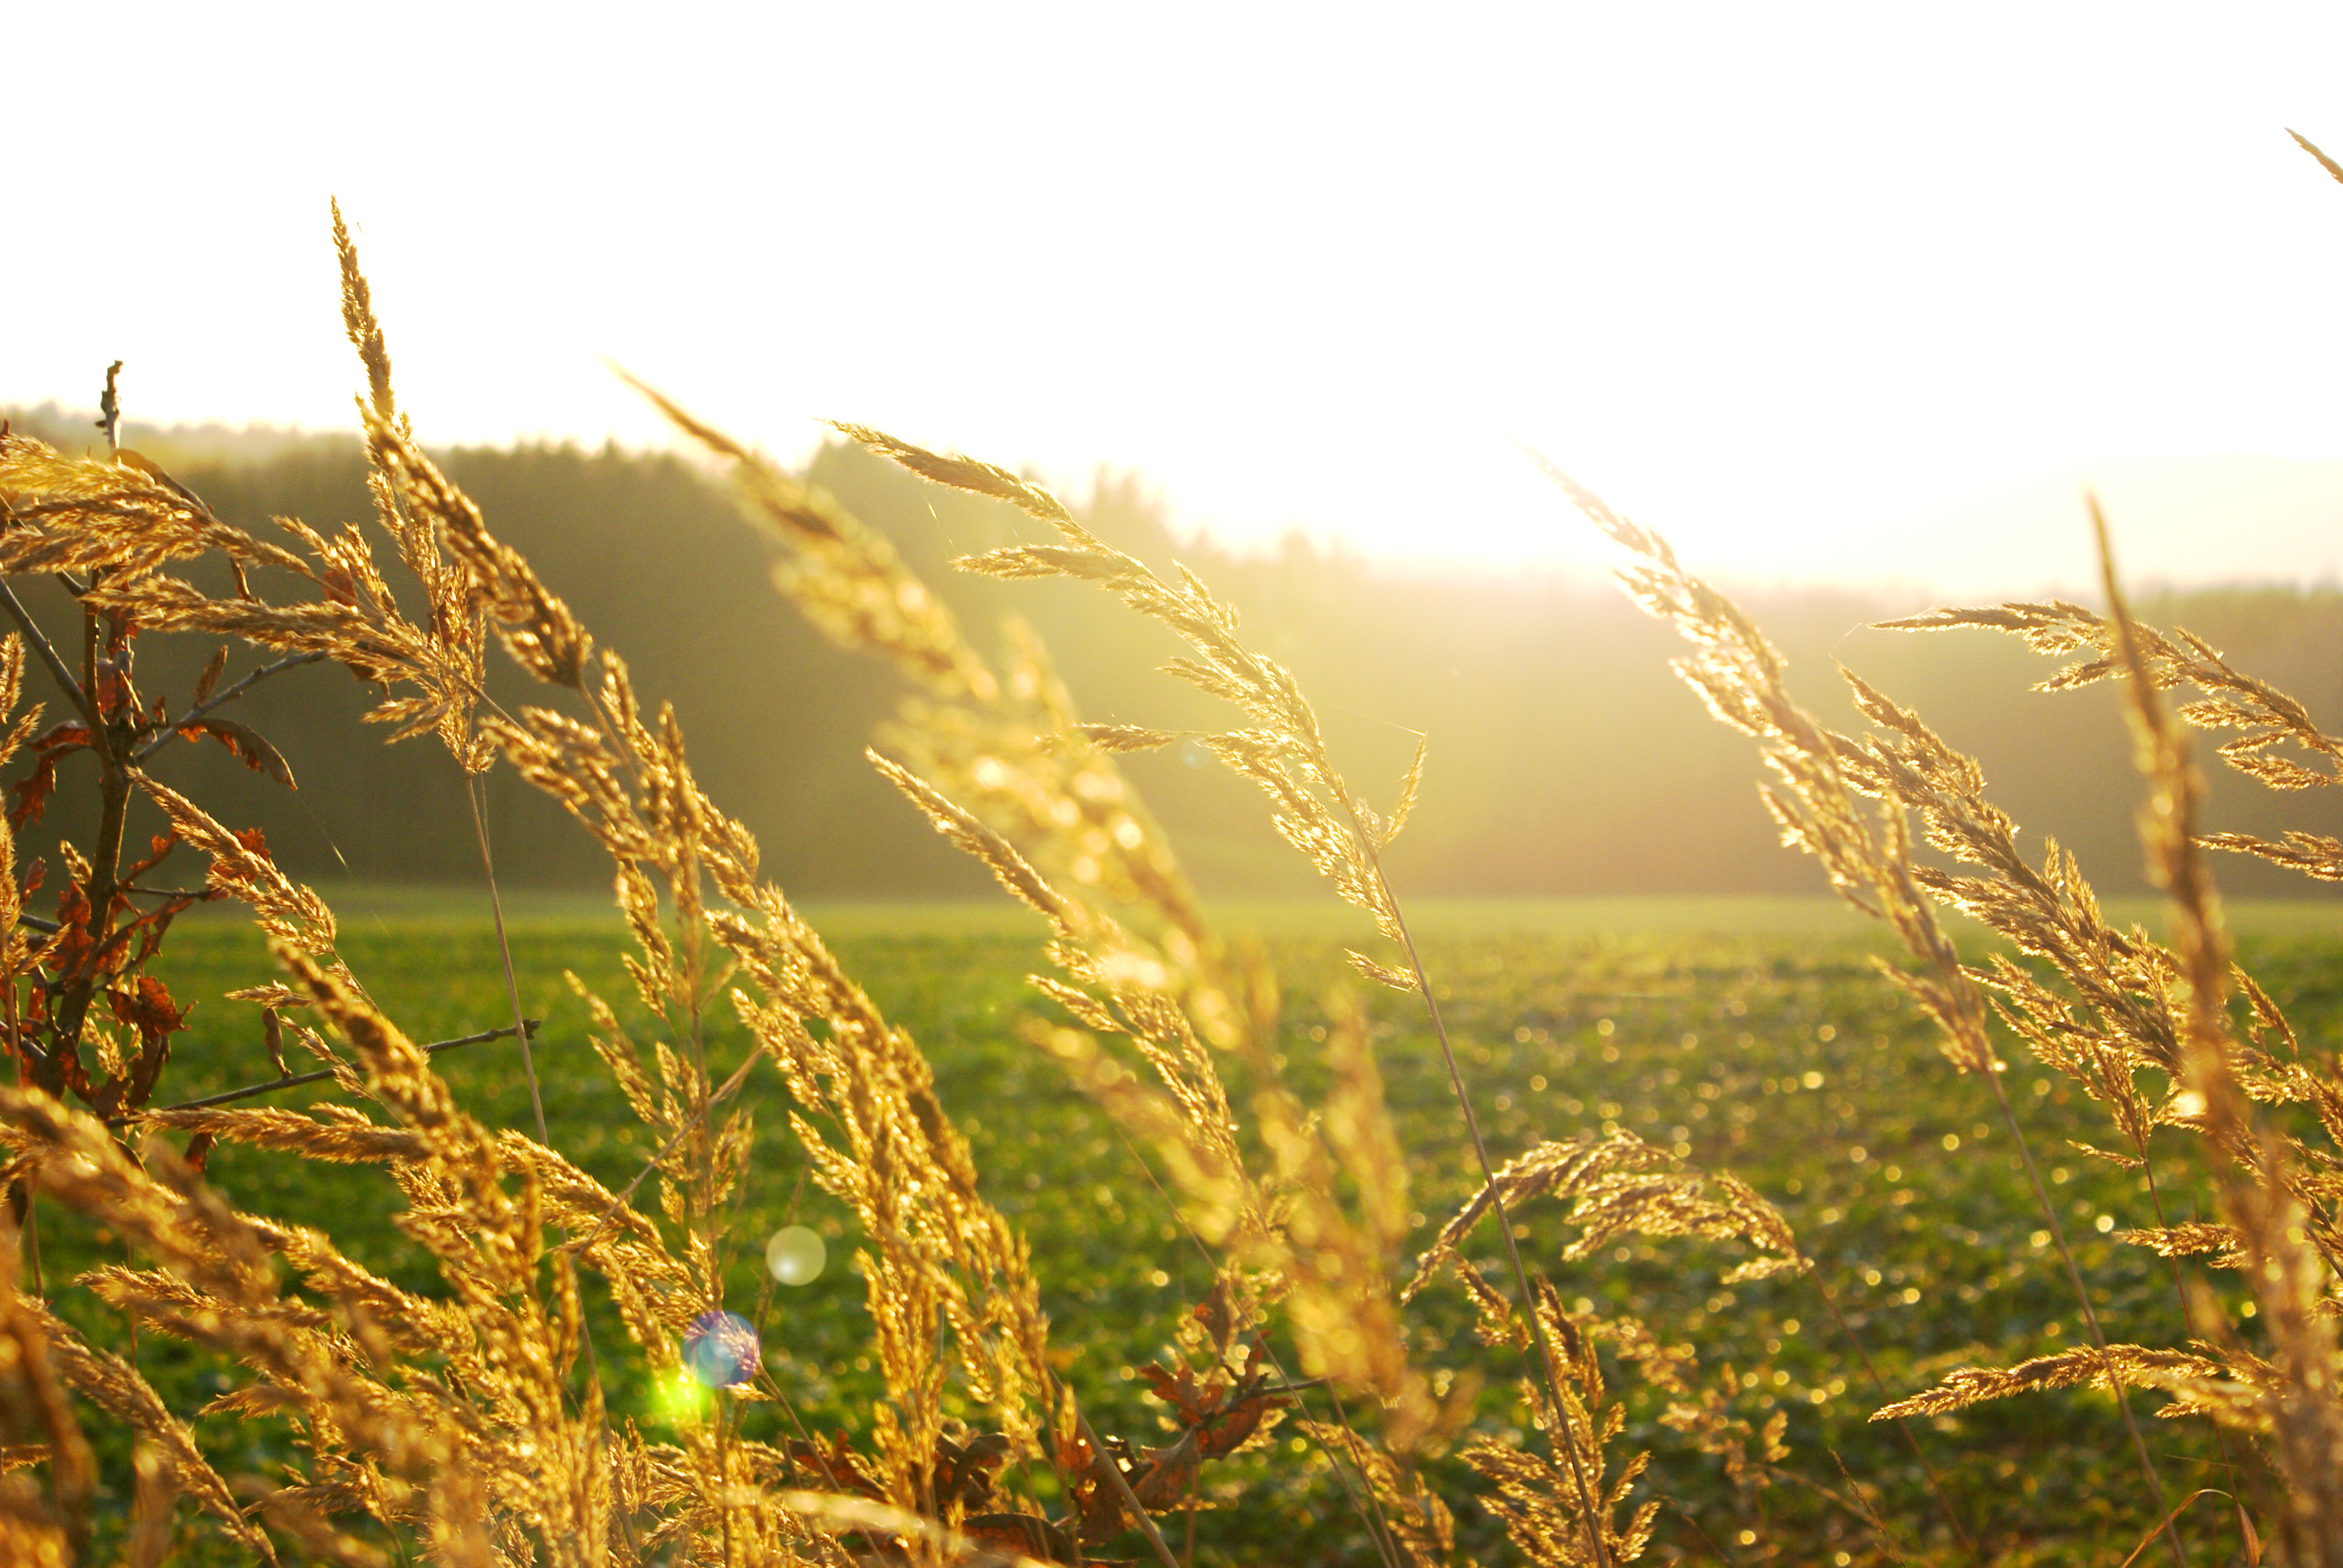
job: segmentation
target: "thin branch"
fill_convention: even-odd
[[[95,736],[99,729],[96,714],[80,682],[71,673],[45,633],[42,631],[5,579],[0,579],[0,607],[15,621],[55,680],[69,698]]]
[[[116,359],[111,363],[106,373],[106,383],[100,404],[102,417],[96,423],[96,427],[105,433],[110,457],[118,453],[121,409],[116,379],[126,362]]]
[[[106,719],[105,695],[97,681],[102,648],[114,648],[113,631],[121,634],[116,706],[135,718],[138,707],[128,682],[131,661],[128,625],[92,609],[82,600],[82,694],[87,705],[88,746],[98,765],[99,819],[83,880],[89,934],[103,950],[119,933],[115,923],[118,910],[121,866],[133,789],[126,755],[127,724]],[[98,990],[98,974],[95,970],[64,976],[50,1029],[53,1042],[48,1057],[35,1076],[36,1084],[53,1094],[62,1094],[64,1064],[76,1060],[86,1016]],[[119,408],[108,407],[107,434],[111,444]],[[117,362],[108,373],[108,400],[111,405]],[[93,587],[101,579],[101,569],[92,569]]]
[[[236,699],[261,680],[288,668],[326,659],[329,655],[322,649],[287,656],[263,666],[176,719],[167,722],[168,727],[136,749],[128,759],[134,765],[139,764],[180,736],[183,727],[190,725],[215,709]]]
[[[108,1119],[106,1125],[116,1127],[126,1125],[146,1116],[169,1111],[206,1109],[332,1078],[336,1070],[329,1068],[278,1079],[166,1106],[147,1108],[132,1114]],[[419,1049],[427,1055],[515,1035],[518,1030],[508,1026],[422,1045]],[[526,1035],[532,1036],[543,1020],[525,1019]]]

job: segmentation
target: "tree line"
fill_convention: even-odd
[[[1390,867],[1400,886],[1433,895],[1779,894],[1820,891],[1812,863],[1778,848],[1745,741],[1716,726],[1668,669],[1672,638],[1604,584],[1533,577],[1398,578],[1295,538],[1265,557],[1179,538],[1138,481],[1101,475],[1078,509],[1089,527],[1155,567],[1182,559],[1242,612],[1251,638],[1295,669],[1354,781],[1388,797],[1423,731],[1431,737],[1425,791]],[[445,467],[598,636],[629,660],[639,690],[676,704],[707,789],[755,830],[779,882],[808,898],[980,894],[984,883],[863,761],[862,746],[905,690],[892,672],[824,642],[769,585],[769,554],[720,486],[675,455],[534,446],[446,452]],[[1739,596],[1787,656],[1800,697],[1835,724],[1855,725],[1831,666],[1842,660],[1982,760],[1996,797],[2020,822],[2056,834],[2104,890],[2142,886],[2127,800],[2128,739],[2111,688],[2048,695],[2028,689],[2056,666],[2011,641],[1979,633],[1920,636],[1869,629],[1921,601],[1809,588]],[[215,747],[175,747],[169,776],[233,824],[256,826],[296,876],[431,884],[477,881],[478,852],[453,764],[430,744],[390,746],[357,719],[379,695],[319,666],[291,671],[253,689],[236,716],[277,744],[300,786],[289,795]],[[1179,729],[1226,724],[1226,712],[1153,668],[1173,650],[1163,632],[1073,584],[1001,584],[953,572],[950,558],[1031,536],[1036,524],[995,504],[928,486],[857,447],[830,444],[805,475],[890,538],[984,642],[1013,614],[1041,632],[1087,719]],[[259,530],[281,514],[327,530],[371,517],[357,441],[324,436],[237,442],[216,432],[144,432],[128,436],[230,522]],[[2343,594],[2331,588],[2227,588],[2146,597],[2147,618],[2189,627],[2333,723],[2343,711]],[[1270,833],[1258,797],[1188,747],[1125,760],[1208,893],[1304,891],[1311,875]],[[585,839],[534,791],[503,779],[488,791],[498,874],[517,886],[583,887],[603,877]],[[2224,775],[2211,759],[2214,827],[2271,835],[2286,827],[2343,834],[2343,809],[2322,790],[2284,799]],[[2235,892],[2277,897],[2318,890],[2242,860],[2220,869]],[[183,641],[144,656],[180,691],[214,650]],[[16,422],[75,451],[89,444],[73,422],[44,408]],[[66,621],[64,591],[35,582],[21,590],[36,614]],[[79,792],[68,776],[55,809],[70,814]],[[71,823],[25,835],[28,853]],[[1556,498],[1555,527],[1583,527]],[[496,670],[492,690],[528,699]]]

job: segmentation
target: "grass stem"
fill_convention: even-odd
[[[479,775],[466,775],[467,799],[486,879],[498,952],[513,1020],[512,1030],[519,1039],[522,1061],[538,1140],[543,1146],[551,1148],[538,1079],[534,1065],[529,1030],[523,1015],[481,800],[482,782]]]
[[[1905,1418],[1898,1415],[1894,1422],[1920,1468],[1929,1488],[1971,1563],[1984,1568],[1984,1560],[1943,1485],[1942,1481]],[[1866,1350],[1841,1309],[1835,1292],[1825,1282],[1816,1278],[1817,1290],[1841,1333],[1854,1352],[1882,1406],[1894,1401]]]
[[[513,1020],[512,1030],[518,1040],[539,1145],[552,1150],[531,1044],[532,1027],[523,1015],[488,837],[483,799],[485,785],[483,775],[468,773],[465,778],[466,793],[488,892],[498,948]],[[584,1352],[588,1380],[596,1395],[595,1405],[600,1407],[601,1383],[595,1339],[580,1302],[578,1323],[580,1347]],[[729,1513],[724,1514],[726,1528],[726,1568],[730,1568]],[[567,1256],[556,1256],[556,1269],[573,1267]]]
[[[1094,1472],[1108,1482],[1126,1512],[1133,1518],[1163,1568],[1182,1568],[1150,1515],[1145,1511],[1121,1469],[1101,1442],[1088,1420],[1077,1406],[1074,1412],[1078,1428],[1092,1453]]]
[[[1351,827],[1394,920],[1420,996],[1430,1018],[1452,1089],[1459,1105],[1517,1287],[1535,1359],[1529,1368],[1533,1382],[1544,1382],[1553,1412],[1549,1440],[1566,1462],[1582,1508],[1592,1556],[1598,1568],[1609,1568],[1609,1556],[1596,1497],[1572,1439],[1551,1349],[1503,1195],[1454,1050],[1412,933],[1385,878],[1373,836],[1351,809]]]
[[[2072,1290],[2099,1356],[2157,1513],[2161,1514],[2166,1505],[2162,1483],[2137,1422],[2087,1289],[2073,1256],[2054,1204],[2044,1185],[2027,1141],[2000,1081],[2002,1075],[1988,1066],[1984,1074],[1991,1087],[2005,1123],[2011,1134],[2046,1225],[2053,1238]],[[2186,1556],[2169,1518],[2161,1527],[2177,1568],[2186,1568]]]

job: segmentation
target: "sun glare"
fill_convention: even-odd
[[[657,418],[601,367],[607,356],[796,458],[839,417],[1028,465],[1078,492],[1099,464],[1144,473],[1187,527],[1264,544],[1292,529],[1410,563],[1582,564],[1594,558],[1514,447],[1533,444],[1731,575],[1793,579],[1925,579],[1947,588],[2019,543],[2046,581],[2086,577],[2078,489],[2106,489],[2138,572],[2177,578],[2332,572],[2343,464],[2329,371],[2343,348],[2343,304],[2328,281],[2343,244],[2343,197],[2282,129],[2343,143],[2328,106],[2343,15],[2299,6],[2198,15],[2151,7],[1474,7],[1413,14],[1261,7],[914,9],[698,7],[669,28],[542,28],[513,13],[423,3],[394,30],[330,8],[262,12],[230,40],[208,15],[137,5],[105,47],[116,75],[82,177],[61,166],[45,222],[68,232],[133,201],[166,246],[20,249],[12,281],[44,308],[11,318],[5,402],[88,404],[105,359],[126,357],[135,419],[349,425],[322,214],[336,193],[361,228],[411,404],[434,441],[666,440]],[[75,79],[60,72],[18,90],[24,123],[88,123]],[[15,47],[78,47],[85,22],[56,7],[11,20]],[[2185,547],[2215,494],[2227,498],[2222,561]],[[189,61],[207,82],[206,115],[181,112]],[[369,104],[421,107],[377,136]]]

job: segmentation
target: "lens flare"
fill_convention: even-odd
[[[739,1314],[719,1310],[705,1312],[693,1321],[682,1341],[681,1356],[686,1368],[699,1383],[708,1388],[730,1388],[745,1383],[753,1377],[760,1362],[760,1347],[754,1325]]]
[[[826,1261],[826,1245],[819,1233],[804,1225],[791,1225],[776,1231],[768,1242],[765,1258],[773,1279],[785,1285],[799,1286],[812,1282],[822,1273]]]

